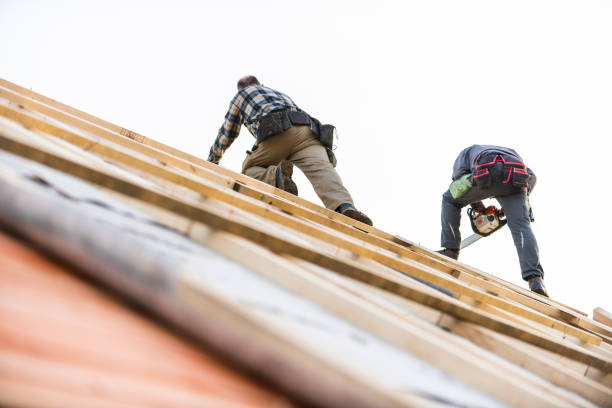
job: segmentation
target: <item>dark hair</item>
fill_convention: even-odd
[[[240,90],[248,86],[253,85],[260,85],[260,83],[256,77],[252,75],[250,75],[242,78],[238,81],[237,86],[238,90]]]

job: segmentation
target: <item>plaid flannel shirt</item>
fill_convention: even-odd
[[[281,109],[286,109],[294,111],[301,111],[293,101],[286,95],[267,87],[256,85],[251,85],[242,89],[235,95],[230,104],[229,110],[225,116],[225,120],[209,153],[208,161],[218,164],[225,151],[233,142],[239,134],[242,125],[244,124],[253,136],[256,137],[260,119],[265,115],[273,111]]]

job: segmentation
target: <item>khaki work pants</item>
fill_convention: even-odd
[[[303,172],[309,180],[318,196],[327,208],[334,210],[341,204],[346,203],[353,204],[352,198],[344,186],[340,177],[330,162],[325,149],[315,137],[309,126],[295,126],[258,144],[258,148],[251,154],[247,156],[243,164],[242,173],[276,187],[276,166],[283,160],[289,160]]]

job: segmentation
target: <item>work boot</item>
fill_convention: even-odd
[[[546,289],[544,283],[543,279],[540,277],[535,277],[528,280],[530,290],[541,295],[548,297],[548,294]]]
[[[363,213],[357,210],[354,206],[349,203],[344,203],[337,207],[335,211],[341,214],[371,226],[374,224],[369,217]]]
[[[293,172],[293,163],[287,160],[282,160],[278,165],[276,169],[276,187],[281,189],[287,192],[297,196],[298,192],[297,186],[294,182],[291,177]]]
[[[436,252],[446,256],[455,260],[457,260],[459,255],[459,250],[457,249],[443,248],[443,249],[436,251]]]

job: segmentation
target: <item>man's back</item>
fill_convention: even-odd
[[[484,153],[491,152],[496,152],[516,157],[522,161],[522,159],[514,149],[500,146],[490,145],[479,145],[475,144],[463,150],[458,156],[454,164],[452,179],[455,180],[463,175],[471,172],[474,165],[480,156],[481,157]]]
[[[281,92],[275,90],[261,85],[249,85],[239,90],[233,98],[230,103],[229,109],[225,116],[224,122],[218,133],[217,139],[211,148],[209,155],[209,161],[218,163],[224,152],[233,142],[239,134],[241,126],[244,124],[252,135],[256,137],[259,125],[259,120],[264,116],[273,111],[282,110],[301,111],[290,97]]]
[[[243,116],[243,121],[252,133],[256,135],[256,128],[257,123],[261,117],[271,112],[279,110],[286,110],[301,111],[290,97],[283,93],[262,85],[252,85],[239,90],[231,102],[231,105],[235,105],[241,112]]]

